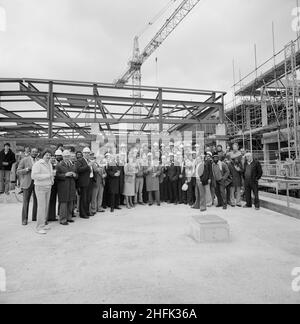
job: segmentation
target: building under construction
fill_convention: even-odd
[[[298,74],[300,66],[300,61],[299,38],[287,44],[283,49],[253,71],[234,85],[234,99],[228,106],[226,112],[228,136],[232,142],[238,142],[240,146],[254,153],[264,164],[264,175],[270,179],[264,185],[282,189],[282,187],[275,182],[282,177],[290,177],[295,178],[300,177],[300,148],[299,85]]]

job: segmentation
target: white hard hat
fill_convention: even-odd
[[[90,151],[91,153],[90,148],[86,147],[83,149],[83,153],[90,153]]]
[[[71,154],[69,150],[64,150],[62,153],[63,156],[71,156]]]
[[[55,156],[62,156],[63,154],[64,153],[60,150],[56,150],[55,152]]]

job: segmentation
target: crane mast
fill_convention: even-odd
[[[126,84],[136,71],[140,71],[142,65],[151,55],[165,40],[201,0],[184,0],[168,19],[144,49],[141,54],[137,55],[136,47],[136,45],[138,49],[138,38],[136,35],[134,42],[134,52],[133,59],[129,62],[129,66],[127,70],[120,79],[117,80],[116,85],[120,87]]]
[[[175,29],[192,10],[201,0],[183,0],[181,3],[164,24],[144,49],[141,54],[139,47],[139,39],[137,35],[134,39],[134,43],[133,54],[132,58],[129,62],[127,71],[123,75],[122,77],[115,82],[116,87],[122,87],[132,78],[133,92],[133,98],[141,98],[141,68],[143,64],[152,54],[165,40]],[[142,107],[133,107],[133,113],[136,118],[141,118],[142,112]],[[133,124],[133,129],[137,131],[142,127],[138,124]],[[149,126],[152,130],[151,126]]]

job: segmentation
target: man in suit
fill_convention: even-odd
[[[58,202],[58,214],[57,211],[56,205],[57,199],[57,180],[55,176],[54,181],[54,183],[51,188],[51,193],[50,198],[48,215],[47,220],[49,222],[53,222],[57,221],[57,213],[59,216],[59,213],[60,207]],[[63,161],[63,155],[62,157],[63,152],[59,149],[55,151],[54,157],[51,158],[51,162],[54,173],[55,175],[57,166]]]
[[[81,218],[88,219],[90,214],[89,215],[88,193],[88,189],[90,184],[91,170],[91,166],[90,168],[88,157],[89,159],[90,149],[88,148],[84,148],[83,153],[83,158],[79,157],[76,162],[76,172],[78,175],[78,186],[80,199],[79,200],[79,214]]]
[[[215,190],[215,193],[217,197],[218,203],[217,207],[223,207],[223,209],[227,209],[226,183],[227,181],[230,176],[230,172],[228,167],[227,164],[222,161],[220,161],[220,156],[219,154],[215,154],[213,158],[213,163],[212,167]]]
[[[180,167],[175,164],[174,159],[174,154],[172,153],[170,153],[170,164],[167,170],[168,182],[168,187],[170,203],[175,203],[176,206],[178,203],[178,182],[180,170]]]
[[[58,194],[58,200],[60,204],[59,212],[60,222],[61,225],[67,225],[74,222],[72,219],[74,201],[76,197],[76,187],[75,180],[77,176],[75,167],[70,160],[71,158],[71,154],[68,150],[64,150],[62,154],[63,154],[63,161],[59,163],[56,167],[57,190]]]
[[[262,176],[263,174],[262,168],[260,162],[257,160],[253,159],[253,155],[251,153],[247,153],[245,156],[246,160],[244,165],[244,169],[245,189],[246,203],[245,208],[252,208],[252,201],[251,192],[253,192],[254,196],[254,201],[255,209],[258,210],[260,209],[260,204],[258,186],[258,182]]]
[[[32,168],[33,164],[37,161],[38,151],[36,148],[32,148],[29,156],[22,159],[19,164],[17,171],[20,181],[20,186],[23,191],[23,198],[22,219],[22,223],[25,227],[28,223],[28,216],[29,204],[32,194],[33,196],[32,221],[36,221],[37,215],[37,200],[34,187],[34,182],[31,177]]]
[[[109,188],[110,202],[111,212],[114,212],[115,209],[120,210],[119,204],[120,198],[120,180],[121,170],[117,163],[115,156],[111,155],[109,158],[107,169],[108,180]]]
[[[91,213],[95,214],[98,212],[102,212],[106,211],[102,208],[103,198],[103,193],[104,191],[106,174],[105,169],[105,165],[103,164],[104,156],[99,155],[98,160],[94,161],[92,166],[93,168],[95,182],[93,182],[92,194],[91,209]]]
[[[187,202],[187,191],[183,192],[182,188],[186,181],[186,173],[185,162],[182,157],[183,156],[179,156],[177,157],[179,169],[178,189],[178,196],[179,204],[186,204]]]

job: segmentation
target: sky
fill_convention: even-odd
[[[0,78],[18,77],[56,79],[101,82],[112,82],[122,75],[132,54],[133,39],[170,0],[15,0],[0,0]],[[293,20],[292,11],[296,6],[297,0],[202,0],[154,54],[145,63],[142,70],[142,84],[146,85],[231,91],[233,83],[233,59],[235,63],[237,80],[240,71],[243,76],[255,68],[254,43],[257,47],[257,61],[261,63],[271,57],[273,52],[272,31],[272,20],[275,27],[275,47],[277,51],[297,36],[292,27]],[[170,14],[181,1],[177,0],[161,18],[140,37],[140,46],[142,50]]]

